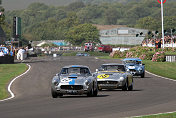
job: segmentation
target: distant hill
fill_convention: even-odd
[[[24,9],[28,7],[28,5],[29,5],[34,2],[40,2],[44,3],[48,5],[61,6],[67,5],[73,2],[78,1],[82,1],[86,3],[95,3],[110,2],[124,2],[122,3],[129,2],[133,2],[131,1],[137,2],[142,0],[2,0],[2,6],[7,10],[13,10]],[[166,0],[169,1],[175,1],[176,3],[176,0]]]
[[[39,2],[44,3],[48,5],[52,5],[59,6],[67,5],[73,2],[78,1],[76,0],[2,0],[2,6],[7,10],[13,10],[24,9],[28,7],[31,3],[35,2]]]

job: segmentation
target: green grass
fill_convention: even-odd
[[[174,113],[163,114],[157,115],[153,115],[147,116],[135,117],[136,118],[176,118],[176,112]]]
[[[109,56],[100,56],[97,58],[102,59],[124,59],[122,58],[113,58]]]
[[[152,73],[165,77],[169,78],[174,79],[176,80],[176,70],[175,72],[176,68],[176,63],[172,62],[153,62],[150,60],[145,60],[142,62],[146,64],[145,65],[146,70]]]
[[[9,95],[8,91],[7,90],[7,86],[10,81],[10,80],[19,75],[27,70],[27,66],[24,64],[0,64],[0,99],[4,99],[8,97]]]

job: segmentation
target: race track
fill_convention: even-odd
[[[0,117],[3,118],[89,118],[117,118],[150,114],[158,113],[163,112],[167,112],[176,111],[176,82],[171,81],[156,77],[152,75],[146,74],[146,78],[134,78],[134,91],[123,91],[119,90],[107,91],[108,90],[99,92],[98,97],[87,97],[86,95],[78,96],[65,96],[62,98],[57,98],[55,99],[51,97],[50,89],[52,77],[58,72],[60,71],[61,67],[67,65],[71,65],[76,64],[89,66],[92,72],[102,64],[105,63],[116,62],[120,62],[120,60],[98,60],[93,57],[59,57],[54,59],[52,58],[37,58],[28,60],[26,63],[29,63],[32,67],[30,71],[24,76],[15,81],[12,87],[16,97],[13,99],[8,101],[0,102]]]

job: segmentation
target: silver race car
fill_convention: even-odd
[[[56,74],[56,76],[54,76],[52,80],[51,93],[53,98],[57,98],[58,96],[60,97],[64,95],[64,94],[77,95],[87,94],[87,96],[97,96],[98,93],[97,82],[96,74],[92,74],[87,66],[77,65],[69,65],[71,66],[66,66],[62,68],[60,73]]]
[[[125,65],[121,64],[114,63],[110,63],[108,64],[104,64],[100,66],[100,68],[96,70],[97,74],[98,88],[99,90],[106,89],[119,89],[117,88],[124,90],[124,91],[129,90],[133,90],[133,78],[132,73],[131,75],[128,71],[127,73],[126,70]]]

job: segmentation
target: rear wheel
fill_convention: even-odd
[[[51,88],[51,93],[53,98],[57,98],[58,94]]]

